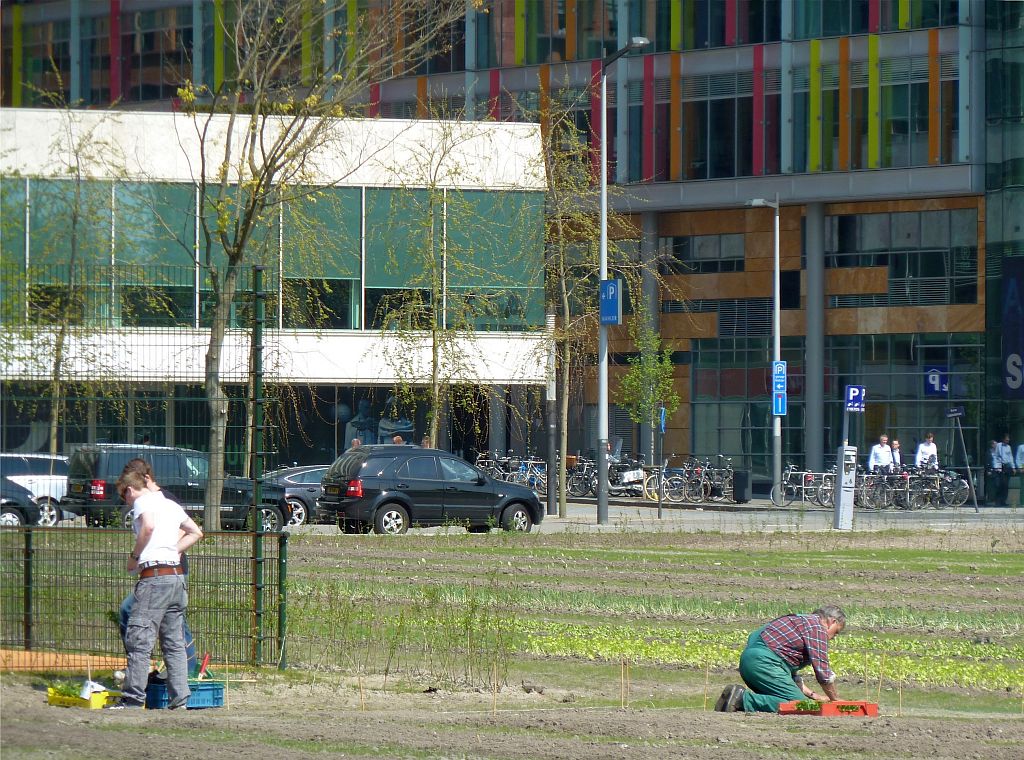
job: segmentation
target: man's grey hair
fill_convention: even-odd
[[[846,620],[846,614],[838,605],[824,605],[813,611],[813,614],[817,615],[823,619],[831,619],[845,626]]]

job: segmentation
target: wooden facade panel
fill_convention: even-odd
[[[856,268],[830,269],[826,271],[825,291],[827,295],[886,293],[888,288],[888,269],[881,267],[862,267]]]
[[[711,338],[717,336],[717,314],[698,313],[661,314],[661,336],[664,341],[670,341],[676,344],[682,339],[695,338]]]
[[[891,212],[945,210],[971,208],[977,208],[981,216],[984,206],[984,198],[980,196],[959,196],[953,197],[922,199],[908,199],[864,202],[836,203],[826,205],[826,215],[841,215],[864,214]]]
[[[826,335],[891,334],[925,332],[984,332],[984,306],[979,304],[963,305],[841,309],[826,310]]]

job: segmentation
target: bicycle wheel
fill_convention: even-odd
[[[660,472],[656,471],[650,473],[645,477],[643,485],[643,495],[646,500],[657,501],[661,482],[661,477]]]
[[[700,477],[689,479],[685,486],[684,497],[687,502],[696,504],[704,502],[705,489],[706,481]]]
[[[893,489],[888,483],[882,482],[877,482],[871,486],[866,495],[869,503],[876,509],[885,509],[890,508],[893,504]]]
[[[943,506],[958,507],[966,503],[970,494],[970,487],[968,483],[965,479],[960,479],[951,483],[944,483],[940,491],[940,498]]]
[[[825,480],[818,487],[815,497],[815,501],[822,506],[827,507],[833,506],[835,491],[833,482],[829,480]]]
[[[909,501],[911,509],[919,510],[928,507],[931,503],[933,491],[929,484],[922,482],[918,482],[911,485]]]
[[[790,506],[796,498],[797,494],[797,490],[796,486],[788,482],[780,483],[773,486],[770,496],[772,502],[776,507]]]
[[[578,498],[584,497],[591,491],[592,485],[592,479],[589,475],[581,473],[573,473],[567,478],[566,488],[569,495]]]
[[[679,475],[668,477],[665,484],[665,498],[669,501],[675,503],[683,502],[685,498],[686,480]]]

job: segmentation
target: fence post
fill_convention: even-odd
[[[24,582],[24,604],[23,633],[25,650],[31,650],[33,634],[32,628],[33,606],[33,557],[34,553],[33,542],[33,528],[29,527],[24,530],[25,537],[24,544],[24,568],[23,572]]]
[[[253,375],[253,417],[251,474],[253,481],[253,511],[255,522],[253,578],[255,635],[253,643],[253,664],[257,665],[262,662],[262,656],[264,604],[263,595],[264,582],[263,561],[262,477],[263,435],[263,365],[262,360],[266,294],[263,290],[264,266],[253,266],[254,313],[251,350],[252,358],[251,364]]]
[[[287,547],[289,534],[282,531],[279,535],[278,584],[278,630],[279,652],[279,669],[284,671],[287,667],[286,650],[287,606],[287,589],[286,585],[287,567]]]

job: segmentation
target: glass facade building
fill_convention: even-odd
[[[668,424],[665,452],[730,455],[765,482],[772,420],[766,374],[770,359],[773,251],[771,209],[746,209],[748,199],[777,197],[782,207],[780,266],[783,358],[790,361],[790,403],[783,436],[788,459],[820,468],[838,445],[844,384],[868,386],[868,410],[853,426],[856,444],[865,449],[882,431],[900,437],[906,449],[931,429],[943,447],[953,439],[942,409],[960,404],[972,465],[983,463],[988,441],[1008,431],[1014,444],[1024,441],[1024,309],[1024,236],[1021,232],[1024,101],[1024,3],[977,0],[492,0],[468,4],[465,16],[443,33],[420,66],[371,84],[361,106],[368,117],[423,118],[439,104],[470,119],[541,121],[550,102],[571,111],[580,142],[592,146],[596,174],[601,108],[607,109],[610,181],[627,187],[621,209],[634,214],[644,238],[630,243],[662,272],[663,284],[652,294],[659,329],[673,356],[682,408]],[[39,91],[57,89],[72,103],[149,102],[172,108],[175,88],[187,79],[217,88],[230,74],[221,27],[230,2],[41,2],[3,8],[2,104],[35,105]],[[368,269],[356,278],[344,255],[321,275],[285,267],[280,287],[293,286],[329,312],[327,327],[373,329],[373,303],[399,286]],[[609,67],[608,102],[601,103],[597,81],[603,60],[639,34],[651,42]],[[572,449],[594,446],[592,397],[576,412]],[[624,451],[643,449],[647,437],[613,408],[613,436],[624,437]],[[330,66],[329,34],[312,29],[307,52]],[[327,1],[335,28],[345,28],[349,3]],[[538,303],[513,303],[506,311],[538,318]],[[283,327],[311,318],[300,311],[278,315]],[[191,294],[167,295],[184,314]],[[517,323],[518,316],[500,317],[483,329]]]

